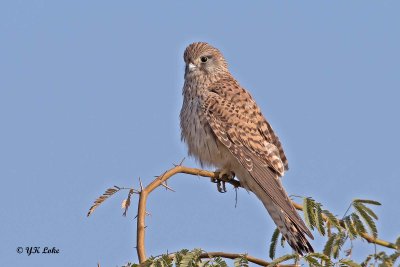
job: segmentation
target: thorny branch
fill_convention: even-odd
[[[137,253],[139,258],[140,264],[146,260],[145,241],[145,229],[146,205],[148,196],[152,191],[158,187],[163,185],[168,179],[174,175],[179,173],[183,173],[205,177],[208,177],[219,180],[219,174],[216,172],[212,172],[204,170],[186,167],[178,165],[173,168],[167,171],[163,174],[159,176],[154,180],[150,184],[143,188],[139,194],[139,199],[137,221]],[[236,187],[240,186],[239,182],[235,180],[230,180],[226,182],[231,184]]]
[[[129,190],[128,198],[124,200],[123,207],[125,210],[124,215],[125,215],[130,204],[130,196],[134,193],[139,195],[138,211],[137,218],[137,244],[136,248],[138,257],[141,264],[146,261],[145,236],[145,231],[146,227],[145,223],[146,215],[150,215],[146,210],[147,198],[152,191],[161,185],[168,190],[174,191],[167,184],[168,179],[177,174],[182,173],[210,178],[214,180],[225,182],[230,184],[237,188],[242,187],[239,181],[233,179],[229,180],[220,179],[218,172],[212,172],[200,169],[185,167],[181,163],[178,165],[174,165],[175,167],[165,172],[161,175],[156,177],[151,183],[144,187],[140,178],[139,177],[140,186],[139,190],[114,186],[113,188],[109,188],[104,194],[97,199],[89,210],[87,216],[90,216],[97,207],[110,196],[121,190]],[[239,254],[223,252],[210,252],[199,255],[202,259],[217,257],[232,259],[243,257],[243,254]],[[393,243],[383,240],[375,238],[363,232],[361,236],[370,243],[374,243],[378,245],[393,249],[400,249]],[[254,263],[261,266],[267,266],[269,263],[261,259],[256,258],[249,255],[245,254],[245,258],[250,262]],[[297,203],[292,202],[295,208],[303,212],[303,206]],[[299,265],[293,264],[291,265],[276,265],[282,267],[294,267]],[[327,221],[327,217],[323,214],[322,215],[323,220]],[[340,223],[344,228],[344,222],[340,219]],[[175,254],[169,254],[169,256],[173,258]]]
[[[212,172],[200,169],[186,167],[179,165],[175,165],[175,167],[167,171],[163,174],[159,176],[147,186],[143,188],[139,194],[139,198],[137,222],[137,252],[140,263],[146,262],[145,237],[145,230],[146,204],[149,194],[155,189],[160,186],[165,186],[165,182],[170,178],[178,173],[182,173],[199,176],[213,178],[211,179],[221,180],[218,172]],[[388,248],[397,249],[396,245],[388,241],[377,239],[365,233],[361,236],[370,243],[374,243]],[[225,258],[231,258],[229,259],[240,257],[239,254],[220,252],[213,252],[211,253],[203,253],[201,258],[206,258],[218,256]],[[269,264],[263,260],[255,258],[251,256],[247,256],[248,260],[259,265],[264,266]],[[241,187],[240,182],[236,180],[225,180],[224,182],[231,184],[236,188]],[[303,209],[302,205],[292,202],[296,209],[302,211]],[[326,220],[326,218],[323,214],[323,219]],[[285,265],[288,266],[296,266],[294,265]]]

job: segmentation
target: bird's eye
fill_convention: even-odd
[[[201,62],[204,63],[208,61],[208,57],[204,56],[200,58]]]

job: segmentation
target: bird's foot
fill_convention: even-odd
[[[229,170],[222,169],[222,170],[215,171],[219,173],[219,177],[218,179],[212,178],[211,179],[212,182],[217,183],[217,188],[218,192],[223,193],[227,192],[226,187],[226,182],[230,182],[229,181],[234,179],[235,175],[235,173]]]

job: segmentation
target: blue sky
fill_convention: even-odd
[[[146,183],[186,156],[186,147],[180,142],[179,119],[184,65],[182,55],[185,47],[193,41],[205,41],[218,47],[228,60],[231,71],[242,85],[250,91],[280,137],[288,156],[290,169],[282,180],[289,194],[312,196],[336,214],[342,215],[353,197],[379,200],[384,205],[378,208],[380,237],[393,242],[400,233],[399,190],[400,186],[399,141],[400,58],[399,3],[392,1],[269,2],[255,1],[251,4],[229,1],[108,2],[104,1],[33,1],[1,1],[0,6],[0,175],[2,183],[0,198],[0,266],[97,266],[118,266],[136,259],[135,214],[137,199],[134,199],[127,218],[121,216],[120,204],[126,195],[118,195],[106,202],[88,219],[85,214],[95,198],[113,185],[138,187],[138,176]],[[228,193],[219,195],[214,185],[204,179],[179,174],[168,183],[177,192],[155,191],[149,199],[147,225],[147,252],[154,255],[183,248],[199,247],[209,251],[246,252],[257,257],[267,258],[269,242],[274,226],[262,205],[254,196],[241,189],[238,194],[238,207],[235,209],[235,192],[230,187]],[[57,255],[19,255],[15,250],[20,246],[55,246],[61,250]],[[373,252],[373,245],[357,242],[356,257]],[[186,159],[185,166],[197,166],[193,159]],[[317,249],[322,243],[317,240],[312,243]]]

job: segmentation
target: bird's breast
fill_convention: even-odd
[[[184,95],[184,99],[180,117],[182,140],[184,140],[188,147],[189,156],[190,155],[194,156],[202,165],[208,165],[215,166],[219,168],[225,167],[227,163],[227,157],[226,153],[230,154],[223,144],[218,141],[207,121],[207,119],[201,107],[201,100],[200,96],[189,94]]]

